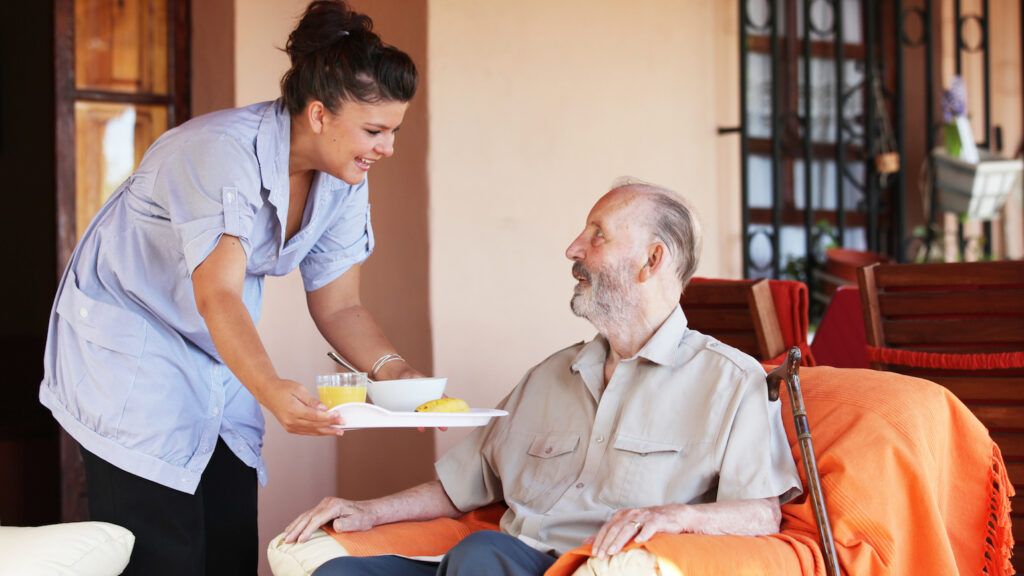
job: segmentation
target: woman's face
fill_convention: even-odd
[[[409,102],[384,101],[377,103],[368,103],[344,101],[335,114],[325,110],[319,148],[320,170],[353,185],[362,182],[374,163],[393,154],[396,134],[400,127]]]

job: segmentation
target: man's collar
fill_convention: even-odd
[[[683,337],[687,330],[687,320],[680,306],[678,304],[658,329],[639,351],[637,355],[657,364],[675,366],[678,358],[676,352]],[[607,357],[609,346],[607,339],[602,334],[597,334],[594,339],[586,343],[573,360],[571,364],[572,371],[578,373],[583,367],[595,364],[603,364]]]
[[[648,341],[640,350],[637,355],[657,364],[669,366],[675,366],[678,358],[677,349],[687,329],[687,320],[680,306],[677,304],[672,312]]]
[[[256,140],[256,153],[263,187],[270,191],[270,201],[277,206],[283,206],[288,192],[288,186],[281,182],[282,175],[287,177],[290,146],[290,130],[291,118],[281,99],[277,99],[264,109]]]
[[[598,334],[590,341],[585,343],[573,360],[571,364],[571,371],[578,373],[585,367],[596,365],[603,365],[607,357],[609,347],[607,341],[604,336]]]

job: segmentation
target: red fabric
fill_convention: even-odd
[[[807,340],[809,324],[809,295],[807,287],[804,283],[791,280],[781,280],[769,279],[769,286],[775,308],[784,345],[787,350],[777,357],[765,362],[778,364],[785,360],[789,348],[796,346],[800,348],[802,356],[801,366],[816,366],[815,356]],[[750,284],[752,280],[740,280],[694,277],[690,283],[704,283],[719,284],[742,283]]]
[[[925,352],[901,349],[866,346],[867,356],[870,362],[919,368],[931,368],[947,370],[990,370],[1024,368],[1024,352],[974,353],[943,353]]]
[[[871,368],[865,352],[866,338],[859,289],[855,286],[842,286],[837,289],[826,309],[811,344],[811,348],[819,365],[843,368]]]
[[[772,279],[769,283],[784,342],[787,348],[798,345],[802,354],[802,366],[817,366],[816,359],[807,341],[807,337],[809,325],[809,293],[806,284],[792,280],[776,280]],[[779,356],[778,363],[783,362],[788,351]]]

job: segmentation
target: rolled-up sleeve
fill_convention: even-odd
[[[717,495],[717,501],[732,501],[746,499],[758,499],[778,496],[782,504],[801,494],[801,484],[781,419],[781,401],[769,402],[764,374],[750,371],[745,377],[739,392],[738,405],[726,442]]]
[[[365,261],[374,250],[374,237],[371,223],[367,181],[365,180],[350,191],[340,204],[336,207],[332,222],[300,264],[300,270],[306,292],[314,291],[324,286],[340,276],[352,267]]]
[[[171,154],[162,164],[154,183],[154,192],[165,199],[171,223],[184,255],[187,272],[190,276],[213,250],[222,235],[226,234],[240,238],[248,260],[251,250],[251,236],[256,214],[262,205],[261,185],[259,167],[254,154],[233,138],[226,136],[203,136],[189,141]]]

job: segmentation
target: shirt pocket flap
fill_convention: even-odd
[[[613,445],[615,449],[631,452],[643,455],[654,453],[661,453],[665,452],[674,453],[678,453],[684,449],[683,444],[660,441],[656,441],[622,435],[617,436]]]
[[[579,435],[542,435],[536,437],[532,442],[528,450],[528,454],[540,458],[551,458],[574,452],[578,446],[580,439]]]
[[[57,306],[58,314],[67,321],[82,338],[99,346],[136,357],[142,356],[146,327],[146,321],[138,315],[113,305],[92,299],[79,290],[74,275],[69,273]]]

